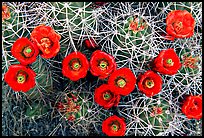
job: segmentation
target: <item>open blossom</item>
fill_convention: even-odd
[[[117,106],[119,102],[120,98],[120,95],[114,94],[112,91],[111,93],[110,86],[106,84],[104,84],[99,87],[95,89],[94,97],[94,101],[105,108],[106,109],[108,109],[112,107],[113,106]]]
[[[126,131],[126,124],[123,118],[121,118],[115,115],[111,116],[104,120],[102,124],[102,129],[103,133],[104,133],[108,136],[124,136]]]
[[[104,79],[106,78],[112,73],[116,70],[116,65],[117,67],[114,57],[111,56],[111,55],[104,52],[100,50],[96,50],[92,55],[90,61],[90,71],[94,76],[98,76],[100,79]]]
[[[37,45],[40,51],[40,55],[44,58],[48,59],[53,57],[56,56],[60,49],[60,45],[59,41],[61,38],[61,36],[54,31],[50,26],[40,25],[36,27],[35,27],[33,31],[32,30],[31,35],[30,37],[33,42]]]
[[[38,57],[39,52],[38,47],[34,44],[27,38],[22,37],[22,38],[17,39],[14,43],[11,49],[11,52],[14,57],[23,65],[25,65],[33,63],[36,59],[37,55]]]
[[[70,80],[74,81],[78,81],[80,79],[85,77],[89,68],[89,63],[85,55],[80,52],[73,52],[68,55],[68,56],[63,59],[62,64],[62,71],[63,75],[70,79]]]
[[[187,38],[192,36],[194,32],[195,22],[194,18],[193,18],[192,14],[185,10],[174,10],[169,13],[168,14],[166,20],[166,30],[167,34],[173,37],[178,38]]]
[[[35,86],[36,82],[35,84],[35,77],[36,75],[34,71],[30,68],[26,66],[18,64],[14,65],[9,66],[9,68],[7,72],[5,73],[4,78],[5,82],[15,91],[19,91],[26,92],[28,91]]]
[[[181,107],[182,112],[186,115],[187,118],[192,119],[196,119],[198,120],[202,118],[202,95],[195,96],[189,95],[191,96],[187,96],[183,103],[182,108]]]
[[[162,73],[160,74],[168,75],[172,75],[176,74],[179,69],[180,69],[182,65],[179,58],[175,52],[174,49],[165,49],[167,50],[162,50],[156,58],[154,59],[153,64],[153,70]]]
[[[137,79],[137,83],[139,90],[143,93],[148,97],[149,97],[153,96],[157,94],[161,91],[162,87],[162,79],[158,74],[153,72],[154,71],[149,70],[147,71],[143,74],[139,75]]]
[[[129,94],[135,89],[136,79],[136,78],[132,71],[128,68],[122,68],[117,70],[112,73],[108,80],[108,84],[110,85],[111,91],[112,91],[116,94],[119,94],[125,96]]]

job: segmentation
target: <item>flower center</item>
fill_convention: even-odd
[[[101,70],[105,70],[107,68],[108,64],[106,61],[102,60],[103,61],[100,61],[99,65]]]
[[[52,46],[52,41],[48,38],[42,38],[40,41],[40,45],[44,48],[44,52],[47,54],[51,53],[50,52],[49,48]]]
[[[126,83],[126,81],[125,80],[121,78],[122,79],[118,79],[117,84],[118,86],[122,88],[125,87]]]
[[[166,62],[169,66],[173,66],[174,64],[175,63],[171,60],[173,59],[167,59]]]
[[[103,92],[103,98],[104,100],[108,100],[111,99],[111,94],[109,92],[105,92],[104,94]]]
[[[145,85],[147,88],[151,88],[154,87],[154,81],[151,79],[146,79],[145,84]]]
[[[194,105],[190,108],[197,110],[199,108],[198,105],[197,101],[194,101],[193,104]]]
[[[173,25],[174,29],[176,33],[180,33],[182,31],[183,27],[183,23],[181,22],[175,22]]]
[[[17,81],[18,83],[23,84],[26,80],[26,76],[25,75],[20,73],[17,77]]]
[[[33,52],[35,51],[33,51],[31,46],[27,46],[23,51],[24,56],[28,58],[32,56],[34,53]]]
[[[115,124],[114,123],[111,127],[112,130],[114,131],[118,131],[119,130],[119,126]]]
[[[72,69],[75,70],[79,70],[81,66],[79,62],[78,61],[74,61],[72,64]]]

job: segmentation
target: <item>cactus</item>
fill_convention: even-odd
[[[36,74],[36,86],[26,93],[18,92],[14,92],[2,78],[2,135],[61,135],[66,136],[77,135],[81,136],[94,135],[100,136],[104,134],[101,127],[103,120],[113,115],[123,117],[126,124],[126,129],[125,136],[156,136],[177,135],[181,136],[186,135],[192,136],[201,135],[202,120],[188,119],[181,111],[181,104],[186,95],[197,95],[202,94],[202,52],[202,2],[108,2],[98,6],[97,3],[89,2],[3,2],[2,4],[9,6],[10,18],[5,18],[2,23],[2,77],[7,72],[10,65],[20,63],[11,55],[11,48],[13,44],[18,38],[23,37],[29,38],[32,31],[35,27],[44,24],[51,27],[61,36],[60,43],[60,52],[54,57],[50,59],[45,59],[40,56],[37,57],[37,60],[28,66],[33,69]],[[161,50],[171,48],[175,50],[182,64],[181,69],[174,75],[164,75],[157,73],[161,76],[163,83],[161,92],[150,98],[141,93],[136,85],[134,92],[126,96],[121,96],[118,107],[113,107],[107,110],[97,104],[94,100],[94,90],[108,81],[106,80],[101,80],[93,76],[89,71],[86,77],[77,81],[72,81],[62,75],[62,60],[73,51],[79,51],[86,55],[89,61],[93,51],[84,46],[84,40],[91,39],[97,44],[99,49],[113,56],[117,64],[117,69],[125,67],[129,68],[137,78],[139,74],[152,69],[151,63]],[[166,34],[166,17],[169,12],[177,9],[186,10],[192,14],[196,22],[193,36],[189,38],[177,39],[171,41],[164,38]],[[66,108],[59,109],[58,103],[61,103]]]
[[[133,105],[119,105],[119,109],[120,107],[119,113],[126,118],[130,118],[127,125],[128,127],[126,133],[129,135],[159,135],[162,133],[166,133],[168,130],[170,122],[173,121],[174,115],[168,100],[165,98],[156,96],[158,97],[151,98],[147,98],[143,97],[139,98],[134,98],[134,96],[130,102]]]

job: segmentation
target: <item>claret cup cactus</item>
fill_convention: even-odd
[[[197,2],[2,2],[2,135],[9,136],[114,136],[194,136],[202,135],[202,9],[202,2]]]

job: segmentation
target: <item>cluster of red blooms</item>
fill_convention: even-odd
[[[73,81],[77,81],[80,79],[85,77],[89,69],[90,69],[91,74],[100,78],[98,79],[104,79],[108,78],[108,84],[104,84],[97,88],[95,90],[94,98],[95,102],[107,109],[111,108],[113,106],[117,106],[119,102],[120,98],[120,95],[127,95],[132,92],[135,88],[136,78],[135,76],[129,68],[125,68],[117,69],[117,66],[114,57],[100,50],[97,50],[92,53],[89,63],[85,55],[80,52],[74,52],[70,54],[66,57],[64,59],[62,62],[62,71],[63,75]],[[104,121],[102,126],[103,132],[107,134],[108,135],[124,135],[126,127],[124,120],[116,116],[113,116],[108,118]],[[89,40],[85,40],[85,43],[88,48],[92,47],[97,47],[92,38]],[[110,128],[113,131],[109,131]]]
[[[95,102],[102,106],[106,109],[109,109],[114,106],[118,106],[120,99],[120,95],[125,96],[131,93],[135,88],[135,84],[137,84],[140,91],[146,95],[147,97],[151,97],[157,94],[161,91],[162,87],[162,78],[155,72],[165,75],[172,75],[176,74],[181,67],[181,63],[179,58],[176,53],[173,49],[169,49],[165,50],[162,50],[156,58],[154,59],[152,69],[147,71],[143,74],[140,74],[137,79],[129,68],[124,68],[118,69],[114,58],[110,55],[100,50],[96,50],[96,51],[92,53],[91,58],[89,63],[85,55],[80,52],[74,52],[70,54],[63,60],[62,73],[67,77],[73,81],[76,81],[80,79],[85,77],[89,68],[92,75],[97,76],[101,79],[108,78],[108,83],[102,85],[95,89],[94,98]],[[117,129],[113,130],[114,134],[111,132],[103,130],[108,135],[114,135],[123,127],[119,127],[121,122],[119,121],[113,124]],[[95,44],[91,38],[91,43],[87,41],[86,45]],[[91,45],[91,46],[95,47],[97,46]],[[123,122],[124,124],[124,119]]]
[[[153,62],[152,70],[149,70],[144,73],[139,75],[137,79],[133,73],[129,68],[125,68],[117,69],[117,66],[114,57],[100,50],[93,52],[89,63],[85,55],[80,52],[73,52],[63,59],[62,64],[62,74],[73,81],[77,81],[82,78],[86,77],[88,70],[95,76],[99,76],[99,79],[104,79],[108,78],[108,83],[102,85],[95,89],[94,98],[95,102],[107,109],[118,105],[121,95],[125,96],[131,93],[135,88],[135,84],[137,84],[140,91],[148,97],[154,96],[160,92],[162,88],[162,78],[156,72],[165,75],[174,75],[181,67],[180,59],[173,49],[162,50]],[[51,27],[42,25],[34,29],[31,34],[31,41],[27,38],[19,38],[13,45],[11,50],[12,54],[21,64],[15,65],[11,65],[5,75],[4,79],[13,90],[26,92],[35,86],[35,72],[26,65],[33,63],[38,55],[39,54],[44,58],[52,58],[59,52],[60,48],[59,40],[61,38]],[[174,37],[181,38],[193,36],[193,31],[195,24],[195,22],[191,14],[186,11],[175,10],[169,13],[166,20],[167,24],[167,33]],[[126,125],[124,119],[113,115],[102,122],[102,131],[109,136],[124,136],[126,129]],[[201,96],[189,96],[185,101],[182,107],[182,112],[189,118],[193,118],[200,119],[202,116],[202,100]],[[71,101],[66,105],[59,105],[59,108],[73,110],[75,111],[75,105]],[[93,48],[97,47],[95,41],[92,39],[88,39],[84,41],[88,48],[92,47]],[[137,21],[132,21],[129,28],[137,33]],[[160,113],[161,111],[155,109],[154,113]],[[74,117],[70,114],[70,121]],[[77,105],[77,111],[79,110]]]
[[[60,45],[59,41],[61,37],[49,26],[41,25],[34,28],[34,29],[31,34],[31,41],[27,38],[23,37],[16,40],[13,45],[11,49],[11,52],[14,57],[21,63],[19,64],[11,65],[8,70],[5,74],[4,78],[5,80],[11,88],[15,91],[19,91],[26,92],[28,91],[35,86],[35,78],[36,74],[28,65],[33,63],[36,59],[39,54],[44,58],[48,59],[54,57],[58,53],[60,49]]]
[[[75,95],[71,93],[70,96],[64,98],[65,102],[58,102],[56,108],[57,106],[57,108],[59,111],[60,112],[64,114],[65,114],[65,119],[69,120],[70,121],[74,121],[76,119],[76,115],[79,111],[80,109],[80,105],[78,103],[78,97]]]

